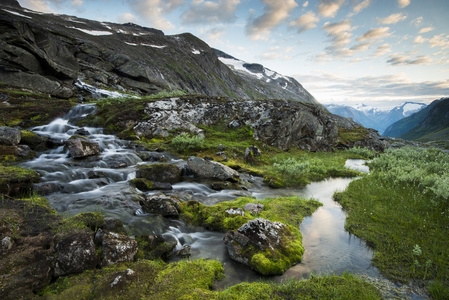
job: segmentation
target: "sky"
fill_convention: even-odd
[[[22,7],[38,11],[71,15],[89,19],[119,23],[132,22],[143,26],[161,29],[168,35],[189,32],[197,36],[210,45],[246,62],[263,64],[267,68],[296,79],[321,103],[351,105],[361,103],[382,108],[390,108],[407,101],[429,102],[449,95],[449,0],[229,0],[18,0]]]

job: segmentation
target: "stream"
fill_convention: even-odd
[[[136,165],[157,163],[149,161],[143,161],[127,141],[118,140],[115,136],[104,134],[101,128],[84,127],[90,139],[99,143],[103,150],[100,155],[79,160],[68,157],[68,151],[62,146],[43,152],[36,159],[20,164],[24,168],[34,169],[42,175],[42,184],[51,186],[53,190],[46,197],[53,208],[62,215],[72,216],[82,212],[97,211],[102,212],[105,216],[119,219],[124,223],[131,235],[160,234],[174,236],[178,242],[177,249],[186,244],[191,245],[193,259],[201,258],[216,259],[223,263],[225,271],[225,279],[217,283],[216,288],[221,289],[245,281],[256,281],[262,277],[245,266],[230,259],[222,239],[224,233],[214,232],[186,224],[180,220],[164,218],[159,215],[143,213],[138,201],[139,193],[128,182],[136,176]],[[371,266],[372,250],[361,240],[345,231],[344,226],[346,217],[340,205],[331,199],[334,192],[344,190],[353,179],[345,178],[334,178],[312,183],[303,188],[290,188],[272,189],[264,185],[262,178],[251,177],[254,187],[246,191],[229,190],[215,191],[203,182],[198,182],[191,178],[186,181],[173,185],[173,190],[164,193],[178,196],[183,200],[195,199],[205,204],[210,205],[244,196],[251,196],[260,199],[283,196],[297,196],[305,198],[314,198],[324,204],[312,216],[306,217],[301,226],[305,251],[302,262],[294,266],[281,276],[271,276],[263,278],[280,282],[290,278],[306,278],[313,274],[340,274],[346,271],[358,274],[365,274],[373,278],[382,278],[377,268]],[[55,120],[48,125],[31,128],[34,132],[60,142],[67,140],[80,129],[74,123],[95,111],[95,105],[78,105],[63,117]],[[167,162],[182,166],[185,162],[166,153],[146,152],[146,156],[164,158]],[[363,160],[347,160],[347,167],[367,172],[367,167],[363,165]],[[180,260],[173,255],[172,261]]]

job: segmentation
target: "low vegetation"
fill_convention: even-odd
[[[447,237],[449,233],[449,155],[437,149],[403,148],[389,151],[370,162],[371,173],[362,179],[351,182],[347,190],[334,196],[336,200],[341,203],[348,214],[346,225],[347,230],[366,240],[375,250],[373,262],[386,276],[400,281],[409,280],[424,280],[430,284],[432,295],[438,299],[447,299],[449,295],[449,241]]]

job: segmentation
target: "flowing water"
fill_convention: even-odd
[[[54,191],[46,196],[53,208],[62,214],[69,216],[88,211],[101,211],[105,216],[121,219],[132,235],[161,234],[174,237],[178,242],[177,249],[187,244],[191,246],[193,259],[200,258],[217,259],[224,264],[226,278],[217,284],[217,288],[222,288],[244,281],[258,280],[260,276],[246,267],[230,259],[222,240],[223,233],[213,232],[186,224],[179,220],[165,218],[158,215],[143,213],[138,201],[142,194],[129,185],[129,180],[135,178],[136,165],[153,163],[142,160],[126,141],[118,140],[115,136],[104,134],[101,128],[85,128],[90,139],[99,143],[103,150],[101,155],[78,160],[68,157],[68,151],[61,146],[43,153],[36,159],[22,164],[23,167],[34,169],[42,175],[42,184],[52,185]],[[313,183],[301,189],[271,189],[263,185],[262,178],[249,177],[254,187],[246,191],[229,190],[215,191],[205,183],[197,182],[192,178],[172,186],[174,190],[164,193],[177,195],[183,200],[195,199],[205,204],[210,205],[244,196],[252,196],[258,199],[282,196],[299,196],[305,198],[314,198],[324,204],[312,216],[306,217],[301,226],[305,251],[303,261],[289,269],[283,276],[270,276],[270,280],[281,281],[290,278],[303,278],[313,274],[340,274],[345,271],[376,277],[380,276],[378,270],[369,263],[374,252],[362,241],[344,230],[345,214],[339,204],[332,200],[333,193],[338,190],[344,190],[353,179],[343,178],[335,178]],[[74,123],[96,110],[93,105],[79,105],[62,118],[54,120],[51,124],[31,129],[36,133],[48,136],[60,144],[81,129]],[[368,171],[362,160],[348,160],[347,167]],[[159,156],[164,155],[168,162],[183,166],[186,162],[157,152]],[[156,153],[146,153],[152,156]]]

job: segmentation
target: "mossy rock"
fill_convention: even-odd
[[[33,184],[39,181],[40,175],[35,171],[22,168],[18,167],[10,167],[0,166],[0,194],[5,194],[11,196],[21,196],[28,195],[32,192]]]
[[[142,191],[161,190],[171,190],[172,188],[171,184],[169,183],[164,183],[151,181],[144,178],[136,178],[130,181],[130,183],[138,189]]]
[[[93,231],[95,231],[100,228],[104,228],[105,226],[105,220],[102,214],[101,214],[97,212],[88,212],[84,213],[81,213],[70,218],[64,220],[65,223],[76,228],[82,229],[83,228],[89,228]]]
[[[28,145],[32,150],[39,151],[44,151],[46,148],[46,141],[49,138],[41,136],[31,131],[23,130],[22,133],[21,144]]]
[[[135,258],[138,259],[148,259],[153,260],[161,258],[165,260],[171,255],[177,243],[175,239],[167,240],[161,235],[147,235],[143,236],[137,236],[136,240],[138,244],[138,251]]]

